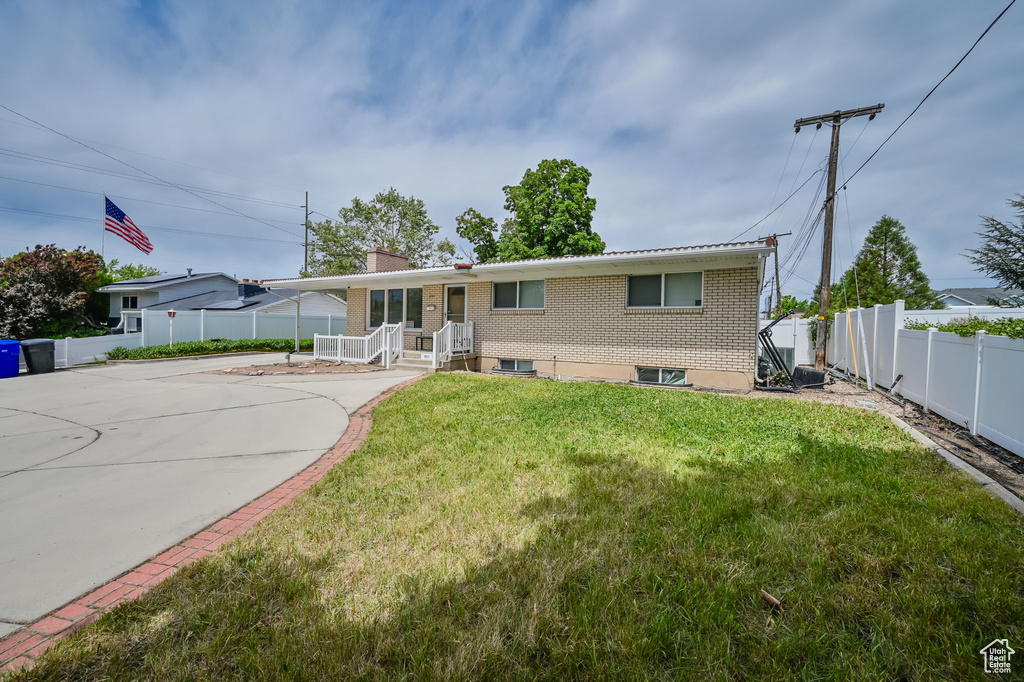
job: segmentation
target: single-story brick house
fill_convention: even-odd
[[[379,248],[368,252],[366,274],[263,281],[262,285],[309,291],[347,290],[349,337],[367,337],[385,329],[401,335],[405,362],[427,361],[452,332],[469,336],[454,366],[489,371],[535,371],[542,375],[737,388],[753,387],[757,352],[758,304],[767,256],[773,252],[773,241],[769,240],[486,263],[409,269],[407,256]]]

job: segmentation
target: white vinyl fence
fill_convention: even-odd
[[[173,321],[174,343],[217,339],[295,339],[295,315],[263,313],[212,311],[178,311]],[[106,360],[108,351],[119,346],[132,349],[147,346],[167,345],[170,337],[171,322],[166,312],[142,310],[142,332],[85,338],[55,339],[55,366],[66,367]],[[311,316],[301,315],[301,338],[311,338],[316,334],[345,334],[347,319],[343,316]]]
[[[813,320],[790,317],[781,321],[772,328],[772,341],[780,351],[786,348],[793,349],[794,365],[814,364],[814,350],[810,339],[809,326]],[[760,320],[760,328],[762,329],[771,324],[772,320]]]
[[[970,339],[952,333],[904,329],[905,323],[912,320],[927,321],[937,324],[956,317],[967,317],[960,311],[905,311],[901,300],[893,304],[836,315],[828,345],[828,361],[834,368],[888,389],[899,375],[903,376],[894,391],[910,400],[953,421],[1015,453],[1024,456],[1024,358],[1024,340],[993,336],[980,332]],[[1023,309],[988,308],[982,313],[987,317],[1024,317]]]

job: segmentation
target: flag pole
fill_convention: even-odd
[[[105,233],[106,229],[105,225],[106,217],[106,196],[104,190],[103,194],[104,200],[104,211],[103,218],[101,222],[101,256],[104,260],[104,266],[106,266],[105,257]]]

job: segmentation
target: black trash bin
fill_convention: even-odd
[[[29,374],[36,374],[49,373],[55,371],[55,341],[51,339],[32,339],[22,341],[21,344]]]

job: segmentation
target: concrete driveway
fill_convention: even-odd
[[[416,375],[405,370],[347,374],[236,376],[205,373],[229,367],[284,362],[283,354],[179,360],[170,362],[100,366],[0,380],[0,638],[131,568],[266,492],[312,463],[336,442],[348,425],[348,414],[386,389]]]

